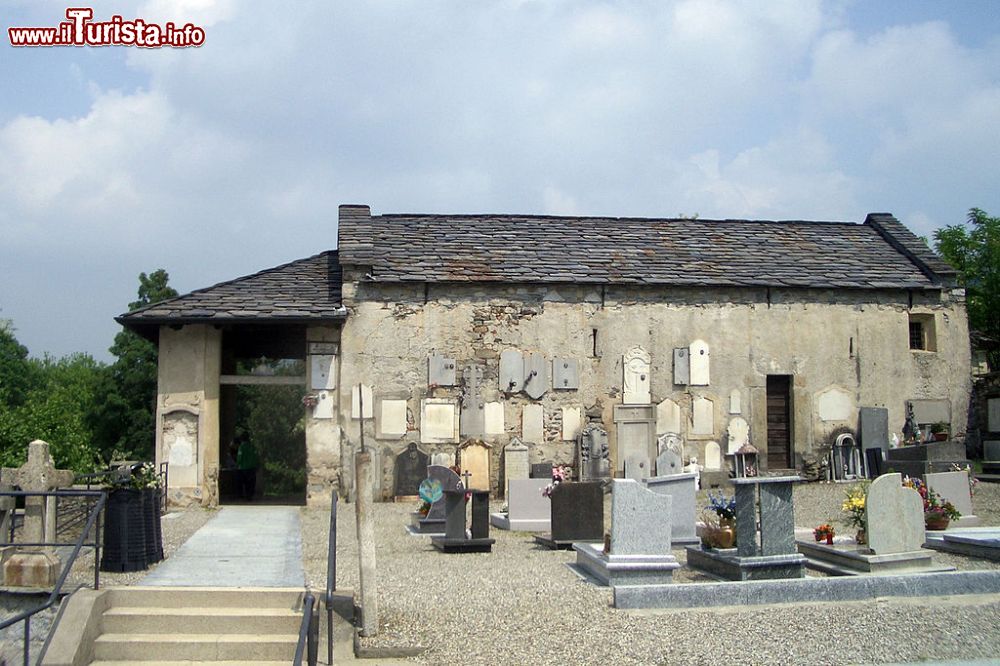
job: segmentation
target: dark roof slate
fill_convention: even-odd
[[[124,324],[159,324],[200,322],[231,322],[321,320],[343,319],[345,313],[341,306],[342,277],[336,251],[328,251],[308,258],[292,262],[202,289],[121,315],[115,319]]]
[[[891,216],[882,214],[864,224],[836,222],[623,218],[486,215],[395,214],[372,216],[366,206],[341,206],[339,251],[341,264],[365,266],[376,281],[638,284],[686,286],[772,286],[838,288],[934,288],[949,269],[928,247]]]

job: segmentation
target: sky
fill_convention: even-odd
[[[114,320],[136,296],[139,273],[165,268],[172,286],[183,293],[336,247],[338,204],[367,203],[375,213],[503,213],[670,217],[836,220],[862,222],[868,212],[890,212],[920,236],[963,221],[972,206],[1000,216],[1000,7],[995,0],[822,0],[597,2],[552,0],[367,2],[208,0],[93,1],[94,21],[113,17],[201,27],[206,41],[198,48],[145,49],[132,46],[13,48],[6,33],[10,26],[51,27],[65,20],[66,4],[42,0],[0,0],[0,313],[34,357],[84,352],[104,361],[118,327]]]

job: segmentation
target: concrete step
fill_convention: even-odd
[[[267,608],[301,608],[304,592],[302,588],[254,588],[170,587],[136,586],[130,587],[109,588],[111,606],[156,607],[244,607]]]
[[[211,633],[240,635],[249,634],[289,634],[298,632],[302,616],[301,612],[291,608],[243,608],[221,607],[197,608],[119,606],[110,608],[104,612],[102,627],[104,633],[119,634]]]
[[[171,661],[160,660],[156,661],[147,661],[143,662],[144,666],[233,666],[287,666],[288,661],[258,661],[228,660],[220,661],[216,660],[206,661],[191,660]],[[100,660],[90,662],[90,666],[126,666],[133,663],[131,660]]]
[[[256,661],[283,661],[287,664],[293,657],[298,638],[298,634],[230,635],[204,634],[120,634],[104,633],[96,639],[94,645],[94,660],[143,662],[167,659],[186,661],[213,661],[226,660],[246,663]]]

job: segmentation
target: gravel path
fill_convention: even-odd
[[[677,611],[619,611],[611,607],[611,591],[583,581],[566,565],[576,560],[573,552],[536,549],[529,534],[493,530],[494,552],[486,554],[444,555],[433,549],[428,538],[411,536],[404,529],[415,504],[376,504],[380,635],[362,642],[371,647],[425,646],[427,650],[412,663],[529,664],[627,664],[732,663],[736,664],[805,663],[842,664],[907,662],[935,659],[985,659],[1000,655],[1000,597],[995,595],[924,599],[887,599],[879,601]],[[845,484],[803,484],[795,488],[796,525],[807,527],[839,519]],[[320,589],[324,588],[329,511],[302,509],[303,551],[307,582]],[[338,513],[338,588],[357,588],[357,552],[352,504],[341,503]],[[974,500],[977,513],[986,524],[1000,524],[1000,485],[981,484]],[[935,552],[935,561],[962,569],[1000,568],[1000,564]],[[674,574],[676,582],[697,582],[709,579],[683,567]],[[683,550],[674,551],[684,565]]]

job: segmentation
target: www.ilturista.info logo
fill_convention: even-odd
[[[125,20],[119,15],[113,15],[109,21],[93,21],[93,8],[68,8],[65,13],[67,20],[54,27],[11,27],[7,30],[11,45],[16,47],[87,46],[107,46],[118,45],[150,48],[171,47],[175,48],[200,47],[205,41],[205,29],[190,23],[180,26],[171,21],[162,25],[145,21],[141,19]]]

